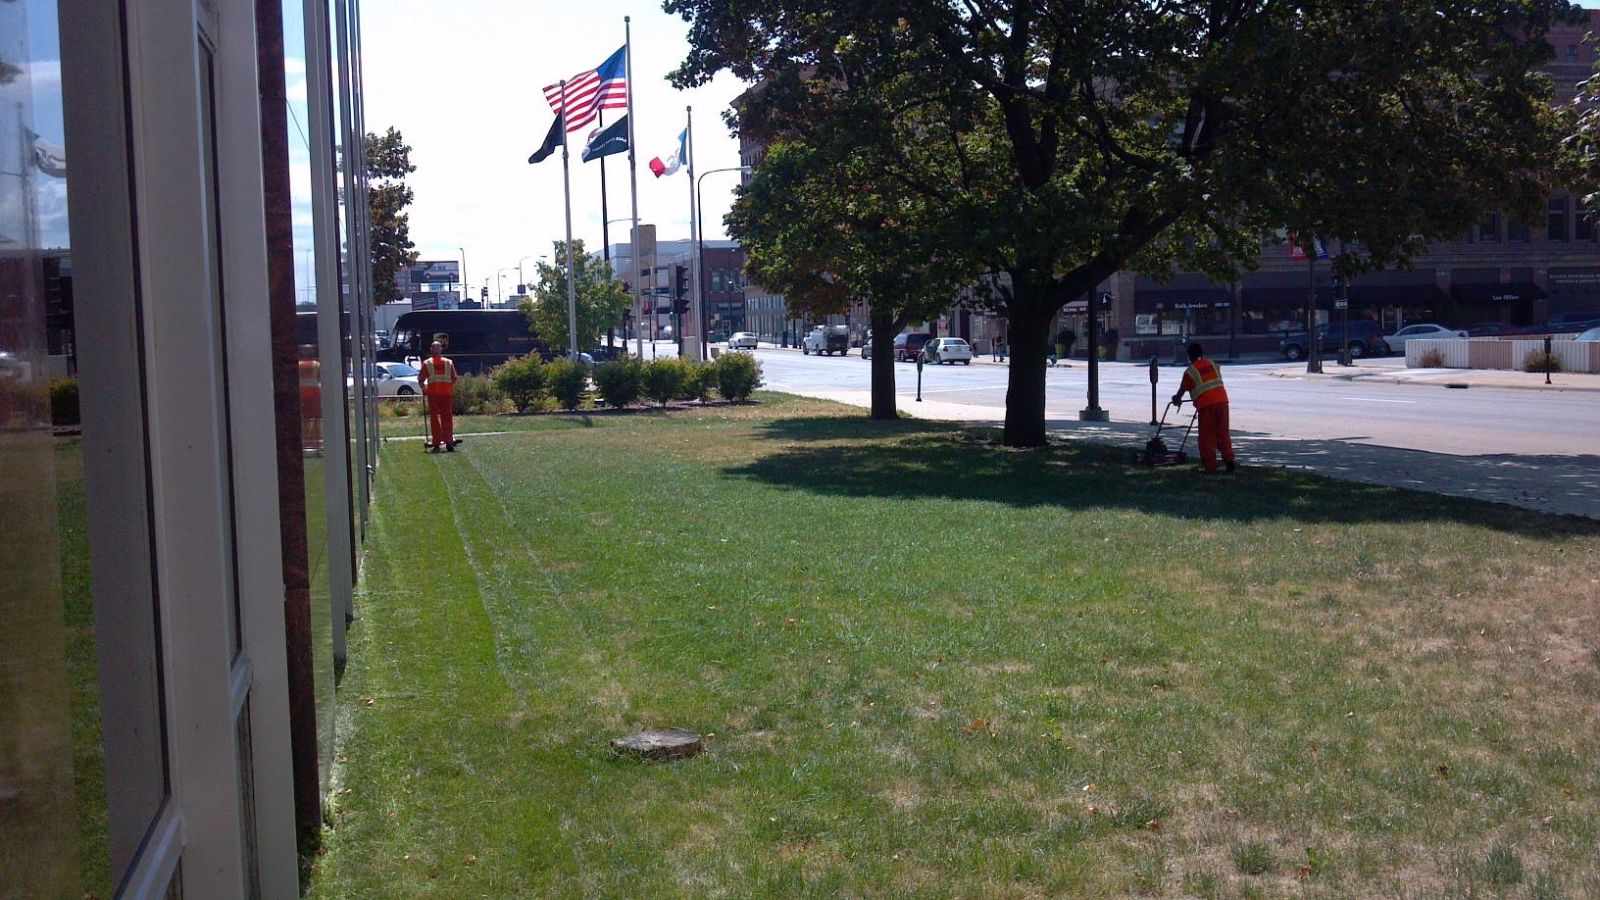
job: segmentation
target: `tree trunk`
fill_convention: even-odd
[[[871,391],[871,419],[876,420],[892,420],[897,418],[895,390],[895,361],[892,356],[895,333],[895,317],[890,313],[880,313],[875,311],[869,316],[872,328],[870,369]]]
[[[1018,285],[1008,309],[1009,374],[1003,444],[1012,447],[1037,447],[1046,444],[1045,410],[1046,406],[1046,363],[1049,326],[1055,310],[1042,296],[1026,296]]]

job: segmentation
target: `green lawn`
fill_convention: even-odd
[[[387,444],[340,706],[340,742],[331,828],[310,887],[313,897],[615,896],[1585,896],[1599,891],[1600,533],[1594,522],[1251,468],[1225,479],[1132,467],[1130,450],[1085,445],[1015,453],[956,427],[924,422],[869,423],[854,409],[767,394],[760,405],[631,416],[545,416],[462,421],[462,431],[515,430],[470,440],[456,455],[424,455],[413,442]],[[665,766],[614,759],[606,742],[629,729],[680,725],[709,733],[703,757]]]

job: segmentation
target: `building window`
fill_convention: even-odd
[[[1510,243],[1527,243],[1530,238],[1530,228],[1528,224],[1514,220],[1508,220],[1506,227],[1506,241]]]
[[[1564,241],[1568,240],[1567,220],[1568,216],[1568,198],[1563,196],[1549,199],[1547,207],[1547,241]]]
[[[1578,45],[1574,44],[1569,44],[1567,47],[1567,61],[1570,63],[1574,63],[1578,62]]]
[[[1500,215],[1492,213],[1488,218],[1479,224],[1477,231],[1477,239],[1481,242],[1497,242],[1499,238]]]
[[[1583,204],[1578,207],[1574,225],[1574,239],[1578,241],[1594,241],[1596,234],[1596,212],[1593,206],[1588,204]]]

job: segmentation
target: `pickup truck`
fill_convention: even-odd
[[[802,351],[806,356],[814,352],[820,355],[847,355],[849,350],[849,337],[848,328],[843,325],[824,326],[818,324],[802,340]]]

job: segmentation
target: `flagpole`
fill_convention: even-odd
[[[703,249],[701,237],[702,230],[695,194],[694,156],[692,130],[692,105],[686,107],[686,124],[685,149],[687,157],[691,236],[691,252],[693,263],[691,294],[696,300],[696,327],[700,337],[701,359],[705,360],[708,346],[704,300],[701,284],[703,273]]]
[[[610,267],[609,224],[605,162],[605,157],[601,156],[599,160],[600,166],[600,185],[602,212],[602,256],[608,271]],[[604,121],[603,108],[597,111],[597,127],[602,133],[604,130]],[[608,326],[607,348],[613,346],[613,339],[615,328]],[[624,348],[626,342],[624,337]]]
[[[636,311],[636,356],[643,358],[642,340],[644,320],[642,285],[642,257],[640,249],[636,162],[635,118],[633,114],[633,87],[634,76],[631,58],[631,16],[625,16],[625,64],[628,125],[628,157],[632,206],[631,256],[634,273],[633,284]]]
[[[564,196],[566,235],[566,255],[570,359],[576,364],[578,360],[578,347],[575,278],[576,263],[572,235],[572,219],[570,195],[569,159],[570,155],[564,116],[567,109],[567,101],[565,89],[567,81],[563,79],[560,83],[563,133],[562,147]]]

